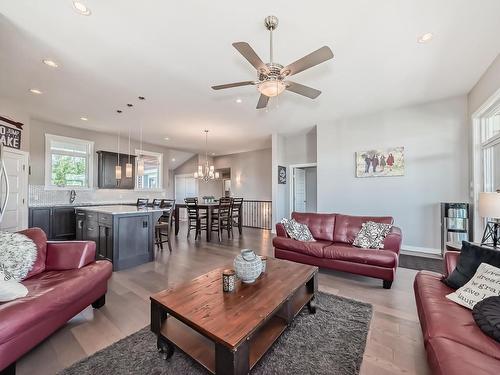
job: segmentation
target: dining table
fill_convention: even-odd
[[[205,210],[207,215],[207,230],[206,237],[207,241],[211,241],[212,223],[212,217],[213,213],[219,206],[219,202],[211,202],[207,203],[203,202],[199,202],[197,207],[201,210]],[[179,209],[187,207],[186,203],[182,202],[183,203],[176,203],[175,208],[175,235],[177,236],[179,232],[180,226],[179,220],[180,216],[179,215]],[[242,228],[242,220],[238,220],[238,229],[241,234]]]

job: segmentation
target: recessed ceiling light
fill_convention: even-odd
[[[169,137],[165,137],[164,140],[168,141],[171,139]]]
[[[174,162],[177,160],[174,158],[171,159],[173,163]]]
[[[211,153],[212,157],[213,156],[217,154],[214,152]]]
[[[86,16],[92,15],[90,9],[81,2],[79,1],[73,1],[73,6],[76,11],[80,14]]]
[[[42,94],[42,91],[38,89],[33,88],[29,90],[31,93],[36,94]]]
[[[236,101],[236,103],[240,104],[241,102],[242,104],[242,99],[241,98],[237,98]]]
[[[58,63],[57,64],[54,60],[48,59],[43,59],[42,62],[46,65],[53,68],[57,68],[59,66]]]
[[[88,121],[88,118],[86,117],[81,117],[79,118],[83,121]]]
[[[434,35],[433,34],[429,32],[422,35],[417,39],[418,43],[426,43],[432,40]]]

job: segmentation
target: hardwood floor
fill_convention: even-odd
[[[268,231],[244,228],[243,236],[239,237],[235,230],[235,240],[227,240],[226,235],[220,244],[216,241],[207,244],[205,239],[194,241],[194,234],[186,240],[186,230],[182,227],[178,237],[172,241],[173,251],[158,252],[155,261],[125,271],[115,272],[111,278],[105,306],[98,311],[89,307],[20,360],[17,366],[17,375],[38,375],[53,374],[79,360],[148,325],[150,321],[150,295],[164,289],[189,280],[214,268],[231,262],[240,249],[249,247],[264,255],[273,255],[272,234]],[[414,300],[412,284],[416,271],[400,268],[391,290],[382,289],[382,281],[333,271],[321,270],[319,276],[319,290],[370,303],[374,310],[361,372],[365,375],[390,374],[429,374]]]

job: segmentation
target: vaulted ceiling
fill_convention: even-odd
[[[196,152],[204,149],[203,129],[210,129],[209,150],[221,154],[267,147],[272,132],[292,132],[321,123],[327,124],[339,116],[348,116],[464,94],[468,92],[500,51],[500,0],[351,0],[327,0],[306,2],[205,0],[177,2],[157,0],[142,1],[120,0],[81,0],[93,11],[91,16],[82,16],[75,11],[70,0],[33,1],[27,0],[0,0],[0,96],[14,101],[35,117],[68,125],[110,132],[125,131],[130,125],[137,139],[140,125],[144,128],[144,139],[149,142]],[[334,59],[295,76],[293,80],[324,91],[315,101],[288,92],[270,101],[269,111],[255,110],[258,94],[254,87],[242,87],[218,92],[211,90],[210,85],[256,79],[255,70],[230,44],[235,41],[247,41],[266,62],[269,58],[269,38],[263,22],[266,15],[277,15],[280,23],[275,34],[275,60],[285,65],[324,45],[330,46],[335,55]],[[417,43],[417,37],[431,31],[435,38],[427,44]],[[41,63],[43,58],[51,58],[60,65],[56,70]],[[42,95],[30,94],[29,88],[41,89]],[[137,96],[146,96],[146,101],[138,101]],[[126,107],[126,103],[135,104],[131,110]],[[119,116],[115,109],[123,109]]]

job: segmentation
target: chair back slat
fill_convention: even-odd
[[[149,201],[149,199],[147,198],[138,198],[136,203],[137,207],[144,207],[148,205]]]
[[[197,220],[199,217],[198,199],[196,198],[185,198],[186,208],[187,208],[188,218]]]

